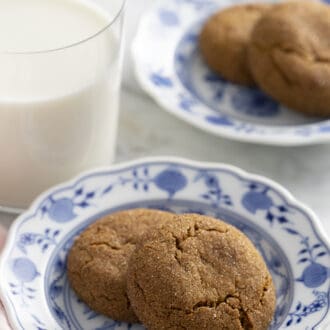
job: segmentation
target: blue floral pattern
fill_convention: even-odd
[[[47,215],[54,221],[60,223],[64,223],[69,222],[74,219],[77,215],[75,210],[79,208],[85,208],[90,206],[95,195],[95,191],[85,191],[83,186],[75,189],[73,196],[71,198],[65,197],[55,199],[51,197],[42,204],[40,208],[41,215]]]
[[[203,9],[213,7],[215,6],[214,1],[204,0],[175,0],[177,4],[181,5],[188,4],[192,6],[197,11],[199,11]]]
[[[233,95],[231,101],[234,109],[239,112],[249,115],[259,117],[272,117],[278,115],[280,108],[279,104],[267,96],[259,90],[255,89],[241,88],[240,92]]]
[[[272,274],[277,290],[277,307],[271,330],[288,328],[298,330],[320,325],[329,313],[330,276],[330,255],[328,243],[320,236],[319,231],[311,216],[294,201],[267,181],[257,180],[232,168],[219,166],[212,167],[190,164],[183,161],[159,160],[150,160],[102,172],[96,172],[78,179],[72,184],[64,185],[44,195],[42,199],[20,218],[12,245],[4,253],[1,267],[2,279],[0,284],[5,295],[4,300],[17,328],[42,329],[52,328],[71,329],[128,329],[132,330],[143,329],[141,325],[131,325],[110,320],[92,311],[76,297],[68,284],[66,276],[66,257],[75,236],[81,232],[86,226],[106,213],[122,209],[138,207],[147,207],[173,211],[179,213],[192,212],[211,215],[225,220],[245,232],[250,238],[263,256]]]
[[[289,145],[308,144],[330,140],[330,120],[305,117],[280,105],[257,89],[241,87],[224,80],[209,69],[202,58],[198,45],[198,39],[201,28],[206,18],[215,11],[226,6],[247,2],[244,0],[163,0],[154,4],[152,10],[144,17],[145,24],[141,25],[133,49],[137,74],[143,86],[165,109],[192,124],[214,134],[240,140],[280,145]],[[150,55],[145,52],[145,48],[153,48],[155,44],[159,45]],[[159,43],[159,36],[163,36],[162,43]]]
[[[328,296],[326,292],[313,291],[313,293],[316,297],[314,301],[307,305],[303,305],[300,301],[295,307],[294,311],[289,313],[289,318],[287,322],[286,323],[286,327],[290,327],[292,325],[297,325],[301,323],[303,319],[304,318],[313,313],[315,313],[319,311],[323,308],[328,304]]]
[[[246,192],[242,198],[242,204],[247,210],[253,214],[255,214],[260,211],[263,211],[265,215],[265,219],[272,224],[276,221],[281,224],[289,223],[289,220],[287,216],[288,208],[284,205],[276,205],[273,200],[269,195],[270,189],[264,185],[253,182],[248,185],[250,191]]]
[[[10,285],[11,292],[14,296],[18,296],[23,306],[28,306],[28,301],[26,299],[31,300],[35,298],[36,289],[35,289],[27,284],[33,282],[36,277],[40,275],[35,265],[32,261],[27,258],[17,258],[12,261],[12,271],[17,279],[17,283],[9,282],[9,287]]]
[[[160,73],[152,73],[150,76],[151,81],[157,86],[160,87],[164,87],[169,88],[173,86],[172,80],[168,77],[165,76]]]
[[[28,246],[31,246],[36,244],[39,245],[40,249],[44,252],[52,245],[56,245],[57,244],[56,237],[60,234],[60,230],[56,229],[57,230],[51,230],[50,228],[46,228],[42,234],[36,233],[34,232],[24,233],[20,235],[17,245],[21,250],[24,254],[27,254],[27,250]]]
[[[195,178],[195,182],[200,181],[198,180],[203,180],[207,189],[207,191],[202,194],[201,195],[202,198],[213,206],[218,207],[222,205],[223,204],[228,206],[232,206],[233,205],[231,197],[227,194],[224,193],[221,187],[221,185],[217,176],[211,173],[209,173],[205,171],[201,171]]]
[[[176,13],[176,12],[169,10],[163,8],[159,10],[159,17],[163,24],[168,26],[171,27],[179,25],[180,21]]]

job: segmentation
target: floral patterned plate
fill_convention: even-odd
[[[136,75],[142,87],[146,91],[166,110],[189,123],[206,131],[217,135],[245,142],[288,146],[330,142],[330,120],[307,117],[282,106],[263,94],[260,90],[247,88],[232,84],[211,72],[203,61],[198,48],[198,36],[202,25],[206,18],[215,11],[230,5],[246,2],[246,0],[161,0],[155,2],[150,9],[142,18],[132,50],[135,65]],[[263,0],[269,2],[278,0]]]
[[[45,330],[61,329],[102,330],[132,330],[145,329],[140,325],[132,325],[111,320],[92,311],[78,299],[69,286],[66,275],[66,257],[75,236],[95,220],[107,213],[119,210],[140,207],[155,208],[177,212],[196,212],[221,218],[237,227],[248,235],[263,256],[273,276],[277,291],[277,304],[276,313],[270,329],[327,329],[329,319],[330,267],[330,246],[321,228],[320,222],[313,213],[298,202],[282,187],[264,178],[246,173],[236,168],[219,164],[200,163],[172,158],[155,158],[142,160],[84,174],[75,180],[53,188],[38,198],[28,211],[19,217],[12,227],[7,244],[2,256],[0,269],[1,279],[0,286],[1,296],[14,329]]]

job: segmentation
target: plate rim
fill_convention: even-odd
[[[159,96],[158,89],[153,86],[145,76],[140,68],[139,57],[139,50],[140,41],[146,18],[152,14],[159,4],[165,2],[165,0],[157,0],[142,14],[139,20],[135,35],[130,48],[131,57],[133,64],[133,69],[134,75],[143,91],[151,97],[162,109],[194,127],[213,135],[235,141],[265,145],[279,146],[288,147],[330,143],[330,132],[314,133],[308,136],[301,137],[293,133],[294,129],[312,127],[319,124],[324,123],[330,124],[330,119],[325,119],[321,121],[313,123],[294,126],[287,126],[286,129],[290,130],[290,133],[284,132],[268,134],[261,134],[257,132],[250,133],[242,132],[239,134],[233,130],[209,123],[194,117],[185,112],[179,110],[172,106]],[[271,129],[280,128],[283,126],[271,126],[252,124],[256,127]],[[187,92],[191,94],[189,90],[184,87]],[[251,0],[246,1],[251,3]],[[204,104],[208,109],[208,106]],[[241,123],[247,123],[243,121]],[[292,127],[292,133],[290,129]]]
[[[219,162],[214,162],[198,161],[181,157],[167,156],[159,157],[144,157],[129,161],[117,163],[111,166],[99,167],[81,173],[71,179],[57,185],[53,186],[38,196],[24,212],[14,220],[9,230],[6,242],[0,257],[0,276],[6,265],[6,261],[12,248],[15,243],[16,233],[19,226],[26,218],[27,215],[31,216],[36,210],[40,203],[46,199],[48,195],[55,191],[73,186],[79,181],[83,180],[85,177],[94,175],[103,172],[109,173],[124,170],[128,168],[145,164],[165,163],[172,163],[181,166],[189,166],[197,169],[220,170],[226,170],[242,178],[260,182],[274,189],[284,198],[286,202],[300,210],[308,216],[312,228],[330,251],[330,239],[327,234],[321,221],[314,211],[302,202],[297,199],[290,191],[275,181],[264,176],[248,172],[236,166]],[[0,281],[0,298],[6,311],[9,324],[15,329],[19,329],[20,325],[17,320],[10,300],[7,296],[5,287],[2,281]],[[330,309],[323,319],[319,325],[330,320]]]

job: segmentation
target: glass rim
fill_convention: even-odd
[[[12,51],[0,50],[0,54],[11,55],[23,55],[44,54],[49,53],[56,52],[68,49],[73,48],[80,45],[85,43],[95,38],[100,35],[112,26],[119,18],[122,14],[124,10],[126,2],[126,0],[119,0],[122,2],[118,11],[114,17],[107,24],[95,33],[83,39],[76,42],[74,42],[64,46],[54,48],[28,51]]]

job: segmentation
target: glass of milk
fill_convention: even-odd
[[[80,172],[91,168],[110,164],[113,158],[115,147],[121,74],[122,50],[122,25],[125,0],[0,0],[0,205],[3,210],[25,209],[38,194],[53,185],[71,178]]]

